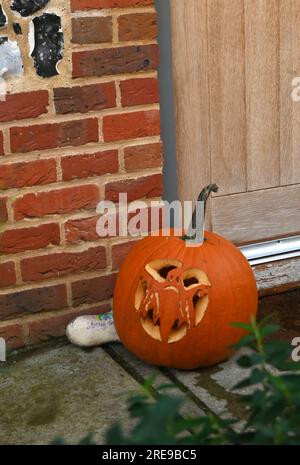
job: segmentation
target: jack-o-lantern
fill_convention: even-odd
[[[121,268],[114,291],[114,320],[119,337],[125,346],[143,360],[151,364],[186,369],[190,369],[215,364],[227,358],[232,352],[232,347],[244,334],[244,330],[231,326],[235,322],[249,323],[252,317],[256,315],[258,298],[256,284],[252,270],[243,254],[230,242],[214,233],[205,232],[203,245],[191,246],[186,237],[168,236],[150,236],[145,238],[132,248]],[[199,199],[207,201],[209,195],[214,186],[210,186],[200,193]]]

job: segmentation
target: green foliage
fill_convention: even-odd
[[[239,419],[225,420],[214,415],[189,418],[183,417],[179,414],[184,398],[168,394],[168,386],[162,386],[156,390],[156,399],[153,398],[153,380],[149,380],[144,386],[142,393],[131,398],[128,407],[131,418],[136,419],[136,424],[129,436],[125,435],[120,425],[116,424],[107,432],[107,445],[123,444],[145,445],[219,444],[300,444],[300,363],[290,361],[291,348],[288,343],[276,340],[270,340],[269,336],[278,331],[278,326],[264,323],[257,324],[254,320],[251,325],[235,324],[249,332],[236,347],[248,349],[247,354],[240,357],[237,363],[241,367],[249,369],[249,375],[235,386],[235,390],[245,388],[251,392],[241,396],[241,401],[247,404],[248,415],[244,427],[238,426]]]

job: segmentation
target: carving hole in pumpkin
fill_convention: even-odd
[[[195,315],[195,326],[198,326],[202,320],[204,316],[207,309],[209,303],[209,299],[208,295],[201,297],[197,294],[193,297],[193,303]]]
[[[164,259],[159,259],[153,261],[146,265],[145,270],[151,275],[153,279],[159,282],[165,282],[168,274],[171,271],[182,266],[181,262],[177,261],[178,260]]]
[[[135,309],[138,311],[146,295],[147,287],[147,282],[142,279],[140,279],[135,295]]]
[[[168,343],[172,343],[176,342],[180,340],[186,335],[187,331],[187,325],[188,324],[184,323],[180,326],[179,325],[179,320],[176,320],[173,326],[168,339]]]
[[[148,334],[154,339],[159,341],[163,341],[162,340],[160,332],[160,320],[157,320],[157,322],[155,325],[153,318],[153,309],[150,309],[147,314],[145,319],[141,317],[141,323],[143,327],[147,334]]]
[[[184,287],[187,289],[192,289],[190,288],[195,287],[199,284],[202,284],[207,286],[211,286],[211,285],[205,272],[199,269],[190,268],[192,269],[186,269],[183,275],[183,279]]]

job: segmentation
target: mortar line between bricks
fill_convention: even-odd
[[[71,17],[75,18],[95,16],[100,17],[107,17],[115,15],[120,16],[131,14],[142,13],[156,13],[156,10],[154,6],[149,5],[149,6],[126,7],[114,8],[92,9],[86,10],[80,10],[72,11],[70,14]]]
[[[97,307],[101,308],[106,306],[111,307],[111,299],[106,299],[106,300],[98,302],[86,304],[76,307],[65,307],[59,310],[51,310],[47,311],[28,314],[24,314],[13,318],[0,321],[0,329],[1,329],[7,326],[18,324],[25,324],[30,323],[34,321],[39,321],[46,320],[52,317],[62,317],[78,313],[84,311],[88,311]]]
[[[86,209],[84,210],[76,210],[76,211],[59,214],[48,215],[44,217],[30,218],[25,218],[16,222],[14,220],[11,222],[8,221],[2,224],[3,231],[13,229],[15,230],[46,225],[54,223],[59,223],[61,220],[64,224],[70,221],[74,221],[83,220],[100,216],[96,213],[96,209]],[[67,246],[78,245],[81,243],[91,244],[94,242],[98,244],[103,241],[104,246],[108,241],[113,242],[119,239],[131,239],[128,236],[124,237],[116,236],[114,237],[108,237],[96,239],[95,241],[85,241],[76,243],[70,242],[66,244]],[[161,201],[161,197],[154,197],[150,198],[144,199],[147,207],[150,207],[152,201]],[[0,257],[0,263],[1,261],[1,255]]]
[[[118,150],[118,155],[119,167],[119,171],[120,175],[122,173],[129,175],[130,174],[127,170],[126,172],[125,163],[125,157],[124,148],[122,147],[121,146]],[[147,172],[147,169],[144,168],[142,172]]]
[[[80,87],[89,85],[107,83],[112,81],[117,78],[121,80],[126,80],[134,78],[153,77],[157,77],[158,72],[157,69],[150,69],[148,70],[143,70],[138,72],[130,73],[128,72],[116,74],[108,74],[101,76],[86,76],[80,77],[70,80],[71,79],[65,80],[62,77],[57,86],[44,89],[51,94],[54,88],[65,88]],[[13,95],[20,93],[27,93],[39,91],[41,90],[40,81],[36,82],[33,78],[33,80],[29,82],[26,79],[26,87],[22,85],[22,82],[17,81],[17,84],[14,80],[8,88],[9,93]]]
[[[67,303],[70,308],[73,306],[73,299],[72,290],[72,286],[70,282],[65,282],[67,298]]]
[[[26,162],[51,159],[56,156],[74,156],[92,154],[96,151],[99,152],[109,150],[116,150],[121,147],[132,147],[156,143],[161,143],[161,138],[159,134],[154,136],[148,136],[120,141],[110,142],[103,142],[99,141],[95,143],[91,143],[79,146],[74,146],[60,147],[43,151],[37,151],[22,153],[21,152],[17,153],[8,154],[1,156],[0,160],[1,164],[23,163]]]
[[[111,50],[115,48],[132,47],[136,47],[152,45],[157,45],[157,39],[140,39],[138,40],[126,41],[108,42],[92,44],[82,44],[84,45],[78,44],[73,47],[73,53],[75,54],[79,52],[85,52],[105,50],[107,49]]]
[[[119,37],[119,33],[118,20],[118,16],[116,15],[112,15],[112,44],[114,47],[117,43],[118,45]]]
[[[71,285],[81,281],[87,281],[95,279],[99,279],[109,277],[118,273],[118,267],[113,267],[115,268],[109,269],[105,268],[101,270],[97,270],[91,271],[85,270],[78,273],[75,273],[59,277],[48,278],[44,280],[30,281],[26,282],[22,281],[16,285],[16,284],[1,288],[0,291],[0,296],[9,294],[10,293],[22,292],[31,290],[35,290],[56,287],[54,286],[65,285],[68,281]],[[128,242],[120,243],[120,245],[124,244],[128,244]]]
[[[122,101],[120,84],[120,80],[115,80],[116,96],[116,107],[118,108],[122,108]]]
[[[1,130],[3,135],[3,142],[4,154],[9,153],[10,153],[10,137],[9,128],[3,128],[1,126]]]
[[[43,256],[52,256],[52,255],[65,253],[74,254],[87,252],[91,249],[99,248],[100,247],[104,248],[120,244],[134,242],[143,237],[117,236],[110,241],[106,238],[101,238],[98,240],[83,242],[76,244],[71,244],[73,243],[55,245],[55,248],[49,247],[42,247],[38,249],[34,249],[17,252],[15,251],[9,254],[2,253],[0,259],[0,263],[4,263],[8,261],[13,258],[20,260],[26,259],[37,258]]]
[[[48,125],[52,125],[96,119],[100,117],[108,116],[127,115],[133,113],[152,111],[160,111],[160,103],[152,103],[150,104],[144,104],[135,106],[123,107],[113,107],[95,111],[91,110],[86,113],[78,113],[56,114],[51,115],[48,113],[43,114],[35,118],[30,118],[23,120],[15,120],[1,123],[1,128],[5,129],[10,128],[21,128],[23,129],[31,126]]]
[[[154,168],[150,168],[137,173],[131,172],[124,172],[126,173],[117,172],[112,174],[108,173],[87,178],[79,178],[68,181],[66,180],[54,182],[50,184],[19,188],[14,188],[6,189],[3,197],[13,196],[15,198],[9,200],[13,203],[18,199],[27,194],[34,193],[32,194],[48,193],[62,189],[81,187],[92,185],[103,186],[112,183],[126,181],[132,181],[143,178],[162,173],[161,167],[156,167]]]

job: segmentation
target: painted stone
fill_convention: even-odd
[[[0,37],[0,77],[6,79],[12,76],[19,76],[23,75],[23,64],[20,49],[17,43],[8,39],[7,37]]]

